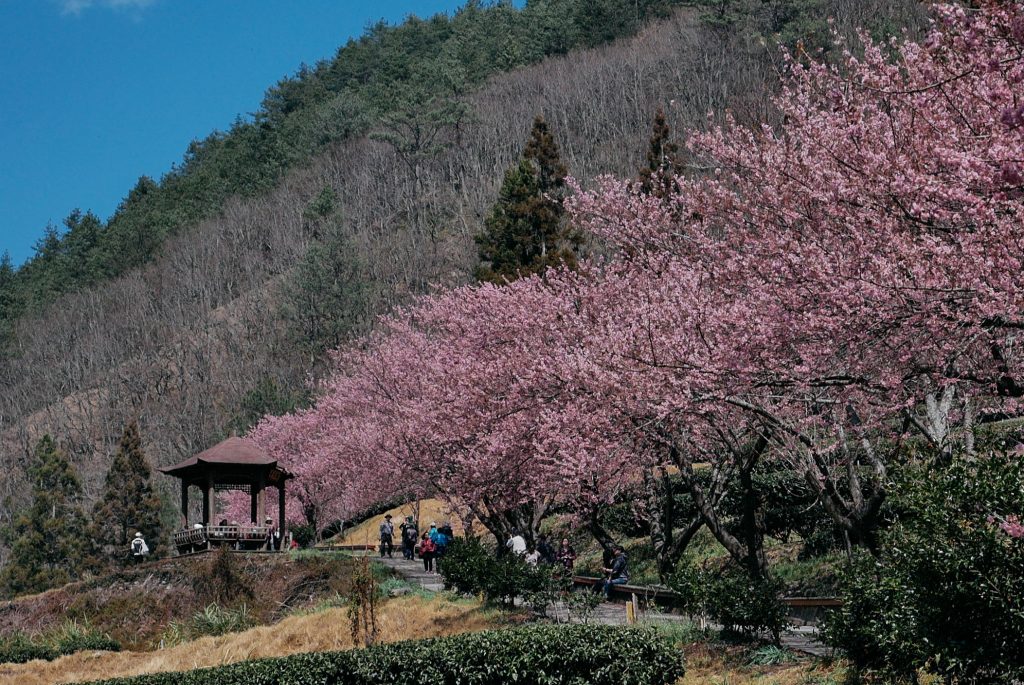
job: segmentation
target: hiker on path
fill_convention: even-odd
[[[435,523],[431,523],[430,537],[435,546],[434,557],[434,568],[435,572],[440,573],[440,568],[441,560],[445,553],[450,540],[444,531],[444,528],[438,529]]]
[[[405,520],[400,526],[402,543],[403,557],[407,560],[414,560],[414,550],[418,536],[418,530],[413,520],[413,516],[407,516]]]
[[[622,546],[614,546],[614,556],[610,567],[604,568],[606,576],[603,586],[604,595],[606,600],[610,600],[610,593],[613,586],[628,583],[627,557]]]
[[[577,556],[575,551],[569,543],[568,539],[564,538],[557,553],[557,560],[565,569],[570,574],[572,574],[576,557]]]
[[[142,562],[145,556],[149,554],[149,549],[141,532],[136,532],[130,544],[130,548],[132,556],[133,562],[137,564]]]
[[[390,559],[393,555],[393,541],[394,527],[391,521],[392,515],[386,513],[384,522],[381,523],[379,529],[380,551],[380,557],[384,558],[385,552]]]
[[[424,532],[419,545],[419,553],[423,563],[425,572],[433,572],[433,562],[435,551],[435,546],[428,532]]]

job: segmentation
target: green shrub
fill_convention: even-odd
[[[92,628],[87,624],[81,624],[73,621],[69,621],[64,623],[58,631],[49,638],[55,644],[57,652],[61,655],[71,654],[80,651],[92,650],[109,651],[120,651],[121,644],[109,636]]]
[[[349,651],[316,653],[238,663],[222,667],[179,673],[167,673],[104,681],[104,685],[341,685],[408,685],[458,683],[481,685],[503,685],[514,682],[524,685],[669,685],[684,675],[682,654],[663,636],[651,629],[564,625],[560,626],[539,626],[474,633],[436,639],[396,643]]]
[[[31,637],[19,632],[0,637],[0,663],[24,663],[35,659],[52,660],[64,655],[87,650],[120,651],[121,645],[109,636],[93,629],[87,624],[80,624],[69,620],[55,631]]]
[[[173,622],[168,625],[161,638],[162,643],[173,645],[178,644],[205,636],[218,636],[246,630],[254,626],[256,622],[250,613],[246,604],[234,609],[228,609],[216,604],[211,604],[197,612],[186,622]]]
[[[21,632],[0,638],[0,663],[25,663],[36,659],[51,660],[60,656],[56,649],[50,645],[34,640]]]
[[[515,555],[509,554],[499,558],[476,538],[456,538],[449,544],[441,566],[441,572],[446,588],[469,594],[483,594],[488,603],[511,605],[517,596],[530,596],[538,598],[553,591],[553,567],[541,565],[531,566]]]
[[[736,564],[730,563],[720,570],[704,569],[685,559],[670,580],[669,585],[679,595],[681,606],[693,614],[706,616],[713,621],[722,625],[722,636],[751,640],[768,633],[776,643],[785,624],[785,608],[779,600],[783,587],[777,579],[753,578]]]
[[[1024,649],[1020,640],[1024,627],[1024,541],[1006,534],[998,524],[1008,516],[1020,516],[1024,494],[1024,465],[1018,457],[998,455],[985,458],[958,459],[946,468],[916,466],[903,472],[891,490],[900,515],[893,527],[882,534],[880,557],[859,554],[841,575],[842,608],[830,614],[824,634],[829,643],[845,652],[860,670],[875,672],[889,682],[915,682],[919,668],[941,675],[948,682],[1003,683],[1024,678]]]

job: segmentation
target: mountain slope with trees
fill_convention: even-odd
[[[39,256],[20,270],[0,267],[0,296],[9,340],[0,366],[0,452],[7,467],[0,485],[4,523],[25,505],[25,463],[39,436],[50,431],[67,450],[82,479],[86,505],[95,500],[126,419],[136,416],[151,462],[164,465],[198,451],[264,413],[286,411],[302,404],[309,373],[318,374],[324,351],[371,326],[375,316],[437,285],[467,283],[478,263],[474,240],[495,202],[501,177],[519,158],[532,120],[543,113],[571,175],[586,180],[602,173],[628,174],[642,165],[653,114],[662,105],[673,130],[701,125],[708,112],[731,108],[742,121],[771,120],[768,97],[776,86],[775,52],[762,47],[761,38],[775,28],[761,10],[716,22],[700,7],[645,26],[633,37],[514,70],[473,90],[466,86],[443,99],[414,93],[398,108],[342,140],[328,137],[314,156],[270,174],[274,182],[232,180],[225,189],[213,160],[243,139],[218,135],[186,160],[187,177],[199,194],[172,200],[161,184],[141,183],[127,198],[125,212],[154,212],[138,224],[149,232],[126,241],[159,239],[131,269],[75,281],[63,267],[48,272]],[[400,31],[381,28],[353,44],[363,52],[345,52],[351,83],[378,82],[377,69],[417,79],[401,48]],[[429,41],[407,58],[425,70],[444,56],[445,46],[462,45],[466,51],[447,57],[467,70],[467,83],[480,83],[492,70],[526,63],[489,43],[462,38],[461,42]],[[317,87],[292,84],[273,89],[266,112],[281,132],[289,121],[340,121],[330,111],[347,99],[316,100]],[[921,20],[914,2],[818,2],[815,16],[834,15],[841,30],[878,20],[896,27]],[[72,252],[69,239],[116,235],[119,213],[105,226],[89,214],[77,214],[65,237],[53,234],[55,254],[68,269],[81,268],[98,252]],[[472,3],[462,14],[531,22],[516,31],[497,32],[506,39],[544,31],[560,2],[531,2],[522,14],[505,6],[486,9]],[[579,45],[597,45],[619,34],[595,9],[603,4],[578,0],[590,27],[570,43],[548,36],[554,53]],[[427,35],[431,26],[456,41],[441,19],[409,24]],[[191,216],[170,228],[156,210],[167,202],[167,213]],[[257,141],[262,122],[239,126]],[[241,157],[231,157],[235,170],[256,169]],[[30,307],[21,295],[40,292]],[[323,83],[309,74],[297,82]],[[639,3],[653,13],[661,5]]]

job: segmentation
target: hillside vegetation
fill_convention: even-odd
[[[519,155],[532,118],[544,113],[573,175],[586,180],[602,173],[631,174],[640,165],[653,111],[662,105],[674,130],[702,125],[708,112],[731,108],[743,121],[772,120],[767,97],[776,85],[775,53],[763,43],[786,30],[786,40],[820,35],[825,15],[835,15],[840,30],[863,24],[883,30],[920,21],[915,2],[774,2],[725,14],[706,8],[683,9],[656,23],[642,23],[670,3],[629,3],[627,16],[612,11],[620,2],[529,2],[525,11],[471,4],[452,19],[412,20],[401,28],[377,27],[339,52],[337,57],[273,88],[257,118],[193,146],[183,164],[158,184],[142,181],[106,226],[87,215],[74,215],[66,235],[51,234],[35,259],[20,269],[0,268],[0,296],[7,344],[0,366],[0,451],[6,466],[0,488],[5,521],[25,503],[23,464],[39,435],[52,432],[67,447],[83,479],[86,501],[95,497],[117,438],[128,417],[137,417],[152,462],[169,464],[269,412],[289,410],[305,401],[306,381],[329,350],[370,325],[376,315],[434,286],[467,282],[477,261],[473,237],[479,232],[503,174]],[[458,66],[461,77],[453,81],[441,64]],[[633,38],[601,44],[642,27]],[[419,91],[425,73],[433,90]]]

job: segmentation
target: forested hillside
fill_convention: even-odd
[[[6,466],[0,490],[4,523],[23,502],[23,467],[38,436],[50,432],[68,448],[83,480],[88,501],[94,498],[125,422],[136,417],[152,462],[170,464],[268,412],[283,411],[303,401],[307,381],[327,351],[370,325],[376,315],[432,287],[466,282],[478,262],[475,241],[506,170],[519,157],[533,117],[544,114],[571,174],[585,182],[602,173],[631,174],[642,165],[654,111],[663,106],[673,131],[701,126],[708,112],[731,108],[742,121],[773,121],[767,98],[777,84],[777,39],[806,50],[828,45],[825,17],[832,16],[841,32],[863,24],[884,32],[921,22],[920,10],[912,0],[805,0],[719,1],[684,7],[668,1],[553,0],[528,3],[524,10],[473,2],[451,19],[412,20],[400,27],[376,26],[327,61],[273,87],[256,117],[192,145],[182,163],[158,183],[142,178],[108,222],[77,212],[69,216],[65,232],[49,231],[32,260],[18,270],[0,265],[0,385],[0,453]]]

